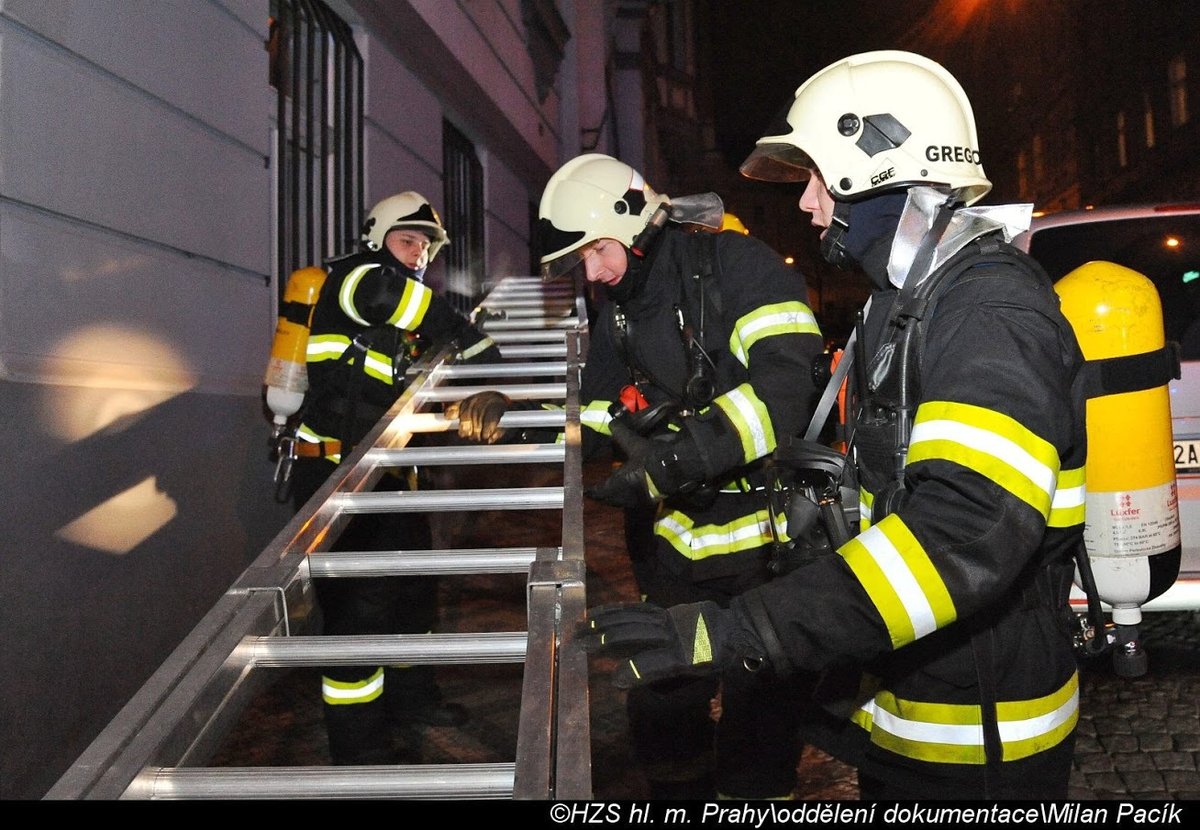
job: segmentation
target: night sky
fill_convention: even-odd
[[[789,102],[794,91],[805,79],[830,63],[848,55],[873,49],[896,48],[896,37],[921,22],[927,9],[939,0],[826,0],[822,2],[799,0],[732,0],[708,6],[713,25],[710,52],[714,59],[713,78],[717,140],[730,164],[740,164],[773,117]],[[985,0],[958,0],[959,4],[973,6]]]

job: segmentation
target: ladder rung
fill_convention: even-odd
[[[506,354],[503,344],[513,342],[552,342],[566,344],[566,331],[552,330],[493,331],[487,330],[489,337],[495,342],[501,345],[501,351],[502,355]]]
[[[503,343],[499,345],[501,355],[505,358],[533,358],[544,357],[555,358],[562,357],[566,354],[565,339],[560,344],[548,345],[521,345],[514,343]]]
[[[385,448],[368,450],[366,456],[367,460],[386,466],[425,466],[438,465],[562,463],[565,459],[565,446],[561,444],[520,444],[516,445],[472,445],[464,446]]]
[[[539,550],[552,551],[531,547],[518,548],[370,551],[340,551],[332,553],[313,553],[308,556],[309,570],[313,577],[348,577],[369,576],[527,573],[531,563],[537,559]],[[554,559],[561,559],[561,547],[554,552]]]
[[[563,487],[532,487],[522,488],[469,489],[426,491],[390,491],[359,493],[336,492],[329,499],[346,513],[356,514],[402,512],[433,512],[466,508],[482,510],[562,509],[564,501]]]
[[[488,318],[488,321],[501,320],[521,320],[525,323],[538,323],[538,321],[570,319],[574,324],[579,320],[575,316],[575,303],[533,302],[506,303],[504,307],[500,308],[496,317]]]
[[[459,400],[479,392],[491,390],[501,392],[516,400],[566,399],[566,383],[547,383],[545,384],[498,384],[471,386],[455,386],[424,388],[417,392],[418,400],[442,402]]]
[[[234,652],[234,656],[258,667],[280,668],[289,667],[384,665],[403,663],[426,665],[467,665],[524,662],[527,646],[527,632],[480,632],[470,633],[397,634],[393,635],[330,635],[258,637],[244,637]]]
[[[436,378],[443,379],[509,377],[552,375],[566,375],[568,363],[564,360],[550,362],[544,361],[520,363],[508,362],[501,364],[487,364],[477,365],[473,364],[451,365],[442,366],[435,370]]]
[[[571,286],[540,286],[533,283],[518,283],[510,284],[506,283],[498,286],[485,297],[479,306],[486,308],[490,305],[513,296],[544,297],[575,297],[574,291]]]
[[[547,283],[537,276],[533,276],[525,278],[506,279],[487,294],[482,303],[486,305],[495,298],[502,297],[512,294],[527,293],[539,296],[553,296],[559,294],[566,296],[574,296],[574,288],[568,283]]]
[[[566,422],[566,414],[564,409],[512,411],[505,414],[500,421],[500,425],[507,428],[563,428]],[[392,423],[396,429],[413,433],[442,432],[458,429],[458,419],[450,419],[439,413],[423,412],[400,415]]]
[[[515,763],[483,763],[410,766],[386,766],[195,768],[181,767],[148,769],[139,774],[126,793],[126,798],[166,800],[242,799],[493,799],[512,798],[515,778]]]
[[[526,318],[514,320],[490,319],[484,322],[481,326],[482,330],[489,335],[493,332],[529,329],[566,330],[573,330],[580,327],[578,318]]]

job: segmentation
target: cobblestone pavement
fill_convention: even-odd
[[[1117,676],[1107,655],[1087,661],[1081,671],[1081,718],[1069,797],[1080,800],[1200,799],[1200,613],[1147,613],[1139,632],[1150,659],[1147,674],[1134,679]],[[517,713],[520,707],[521,673],[519,665],[441,667],[440,678],[447,698],[468,706],[473,718],[461,728],[431,728],[402,737],[425,764],[511,762],[515,756]],[[318,693],[319,671],[295,668],[283,676],[252,705],[214,763],[232,766],[299,766],[329,763]],[[649,795],[630,750],[623,695],[610,684],[611,663],[592,658],[590,682],[593,794],[597,800],[643,800]],[[524,581],[518,577],[476,576],[442,580],[441,631],[520,630],[524,628]],[[637,600],[628,566],[619,512],[590,502],[585,505],[589,605]],[[455,520],[455,544],[497,546],[528,543],[529,533],[540,525],[553,537],[560,514],[494,511]],[[812,800],[852,800],[859,797],[855,770],[809,747],[798,764],[796,796]],[[587,465],[584,480],[598,481],[605,468]]]
[[[1193,612],[1147,612],[1139,631],[1150,661],[1147,674],[1136,678],[1118,677],[1107,657],[1098,658],[1083,667],[1081,697],[1081,713],[1070,796],[1079,799],[1200,799],[1200,614]]]

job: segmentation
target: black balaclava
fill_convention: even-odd
[[[828,243],[823,238],[821,250],[824,257],[833,264],[841,268],[860,267],[878,289],[882,289],[888,286],[887,265],[892,245],[907,198],[907,191],[883,194],[852,203],[837,202],[835,206],[835,223],[825,237],[834,234]],[[838,228],[838,220],[843,225]]]
[[[662,245],[656,244],[662,239],[659,233],[644,255],[640,255],[633,250],[629,246],[625,246],[627,258],[627,266],[626,271],[619,283],[605,289],[608,298],[619,304],[628,302],[640,294],[646,283],[655,258]]]

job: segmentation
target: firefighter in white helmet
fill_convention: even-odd
[[[449,239],[438,214],[421,194],[409,190],[383,199],[371,210],[361,232],[361,251],[325,262],[326,277],[313,312],[307,350],[309,390],[299,415],[292,499],[298,510],[313,496],[352,448],[371,430],[404,390],[405,370],[424,348],[455,340],[462,360],[498,360],[498,349],[444,298],[423,283],[426,268]],[[468,713],[457,703],[443,701],[431,666],[330,666],[323,669],[321,689],[331,757],[334,764],[418,763],[419,727],[459,725]],[[437,618],[437,577],[411,576],[325,579],[314,581],[327,635],[429,633]],[[423,513],[354,516],[338,539],[334,550],[431,549],[429,521]],[[381,477],[377,490],[411,490],[418,476],[390,474]],[[393,742],[394,724],[405,740]]]
[[[830,745],[858,768],[861,795],[869,799],[1062,799],[1067,793],[1079,704],[1079,680],[1067,599],[1083,528],[1084,399],[1072,383],[1084,359],[1046,274],[1008,241],[1028,223],[1030,206],[970,208],[988,192],[971,106],[960,85],[942,66],[921,56],[896,50],[857,54],[824,68],[798,88],[783,122],[769,129],[741,168],[748,178],[805,183],[799,205],[819,231],[825,256],[837,265],[862,267],[875,287],[857,343],[867,388],[856,388],[852,442],[861,500],[861,528],[834,553],[735,599],[728,610],[701,602],[654,613],[639,607],[592,609],[582,629],[585,645],[630,655],[617,672],[617,682],[626,685],[724,668],[831,673],[849,665],[862,669],[863,693],[844,709],[846,719]],[[692,656],[698,631],[704,631],[712,658]]]
[[[779,436],[797,432],[813,404],[812,362],[823,346],[802,277],[763,242],[738,232],[695,233],[687,198],[674,200],[654,190],[634,168],[608,155],[587,154],[567,162],[550,178],[540,201],[538,239],[544,275],[551,278],[572,272],[605,292],[607,301],[596,322],[580,386],[586,453],[618,443],[627,456],[624,465],[588,495],[625,509],[627,544],[641,593],[657,607],[706,599],[724,608],[739,592],[773,577],[765,461]],[[714,727],[711,708],[717,692],[716,677],[652,684],[630,693],[628,707],[633,742],[653,798],[774,798],[792,795],[798,758],[794,680],[780,683],[769,671],[754,678],[743,672],[722,680],[719,720]],[[464,435],[481,440],[501,438],[496,419],[514,403],[485,394],[452,406]],[[723,214],[719,197],[710,196],[709,228],[718,229]]]

